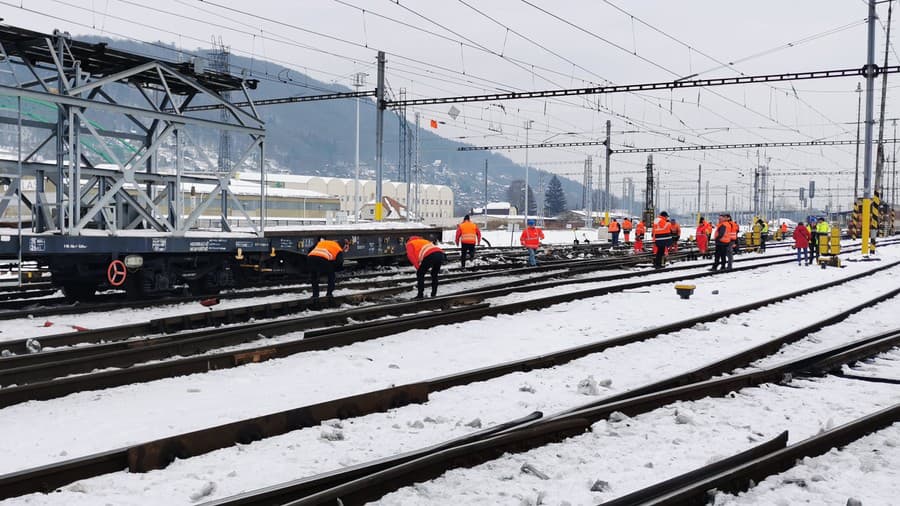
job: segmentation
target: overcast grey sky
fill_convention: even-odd
[[[709,77],[862,67],[865,62],[867,5],[864,0],[630,0],[440,0],[307,0],[301,1],[169,0],[0,0],[5,23],[43,31],[59,28],[78,35],[88,33],[150,41],[162,40],[192,51],[216,35],[237,54],[270,59],[327,82],[349,85],[353,72],[373,73],[376,50],[388,52],[387,74],[391,92],[406,88],[411,98],[584,86],[608,81],[621,84],[671,80],[696,73]],[[479,145],[507,144],[525,141],[524,120],[534,120],[530,142],[596,140],[603,138],[606,119],[612,119],[613,147],[832,139],[856,139],[857,78],[558,99],[526,100],[458,105],[463,114],[453,121],[445,105],[418,108],[424,118],[444,121],[436,133]],[[732,195],[748,195],[749,171],[757,162],[757,150],[663,153],[653,156],[663,172],[664,196],[671,191],[673,206],[695,199],[697,164],[702,164],[711,185],[711,204],[720,207],[726,183]],[[820,193],[831,184],[835,204],[847,208],[851,200],[855,154],[854,146],[766,149],[776,187],[794,189],[815,178]],[[561,174],[580,173],[584,157],[592,155],[599,170],[602,148],[528,150],[531,164]],[[612,165],[613,190],[618,193],[623,176],[638,179],[647,155],[614,155]],[[887,4],[879,5],[878,62],[882,63]],[[888,81],[887,118],[897,117],[892,95],[897,89]],[[513,160],[524,161],[524,150],[504,152]],[[900,64],[896,51],[890,52],[890,65]],[[440,152],[428,152],[426,158],[441,158]],[[890,121],[886,138],[894,137]],[[812,171],[821,175],[795,175]]]

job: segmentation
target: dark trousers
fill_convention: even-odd
[[[307,259],[307,266],[310,276],[310,282],[312,286],[312,294],[313,299],[318,299],[320,293],[319,284],[320,277],[324,275],[327,276],[327,297],[332,297],[335,286],[335,266],[333,262],[317,256],[309,256]]]
[[[465,268],[467,254],[470,260],[474,261],[475,251],[475,244],[467,244],[463,243],[461,246],[461,264],[462,268]]]
[[[811,259],[819,259],[818,234],[814,232],[810,235],[809,248],[809,255]]]
[[[663,268],[663,260],[667,249],[670,243],[670,239],[661,239],[654,242],[656,249],[654,260],[654,268]]]
[[[612,238],[612,244],[613,246],[617,246],[619,241],[619,231],[613,231],[615,232],[611,232]]]
[[[723,270],[726,268],[726,259],[728,244],[717,241],[715,242],[714,263],[712,269],[716,271],[720,265]]]
[[[444,258],[444,254],[439,252],[434,252],[423,259],[417,271],[417,285],[418,293],[417,297],[424,297],[424,292],[425,278],[426,274],[430,272],[431,280],[431,297],[437,296],[438,278]]]
[[[766,243],[768,239],[768,233],[761,233],[760,238],[760,252],[765,252],[766,250]]]
[[[802,265],[801,259],[806,260],[806,264],[809,265],[812,259],[809,255],[808,248],[803,248],[797,247],[797,259],[798,265]]]

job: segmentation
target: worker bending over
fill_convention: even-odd
[[[417,278],[417,295],[414,299],[424,299],[424,291],[425,277],[430,271],[431,281],[431,297],[437,296],[438,280],[441,266],[446,258],[446,256],[442,249],[435,245],[430,241],[417,236],[413,236],[407,241],[406,246],[407,258],[416,270]]]
[[[335,272],[343,268],[343,248],[336,242],[319,237],[315,246],[308,251],[307,258],[307,266],[310,276],[310,281],[312,289],[312,296],[311,303],[317,306],[320,292],[319,281],[321,276],[327,276],[327,288],[326,295],[328,304],[332,305],[334,301],[333,294],[335,287],[336,277]]]

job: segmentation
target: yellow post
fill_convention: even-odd
[[[376,202],[375,205],[374,216],[375,214],[375,221],[382,221],[383,217],[383,206],[381,202]]]
[[[610,219],[610,214],[608,210],[606,211],[605,212],[605,222],[609,227]]]
[[[870,242],[871,230],[870,226],[871,214],[871,199],[865,197],[862,201],[861,235],[862,245],[861,253],[865,256],[869,255],[870,251]]]

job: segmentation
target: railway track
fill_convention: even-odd
[[[690,401],[708,397],[721,397],[735,391],[783,381],[787,374],[795,378],[824,374],[844,364],[850,364],[900,346],[900,329],[895,329],[800,358],[773,367],[716,379],[700,380],[677,387],[657,390],[647,393],[629,393],[558,414],[513,420],[501,432],[479,435],[351,467],[205,503],[206,506],[238,506],[284,504],[294,506],[341,503],[346,505],[361,504],[379,499],[386,493],[437,477],[456,467],[471,467],[510,453],[518,453],[584,434],[595,423],[617,412],[632,417],[678,402]],[[742,490],[755,481],[790,467],[797,459],[820,454],[900,421],[900,404],[890,407],[785,448],[786,434],[761,446],[675,478],[643,489],[623,498],[602,503],[615,505],[648,504],[705,504],[709,490]],[[716,362],[703,376],[716,375],[721,365]],[[747,359],[741,354],[728,358],[737,364]]]
[[[176,316],[159,318],[144,322],[99,329],[85,330],[41,338],[42,346],[53,348],[78,344],[107,342],[160,333],[167,334],[179,331],[246,322],[300,313],[310,308],[307,297],[289,300],[217,310],[204,311]],[[443,277],[445,289],[448,284],[495,277],[526,276],[524,283],[581,274],[601,269],[616,269],[638,265],[647,259],[643,257],[635,256],[615,259],[566,262],[506,270],[451,273]],[[369,281],[343,284],[341,288],[356,287],[369,289],[364,292],[334,297],[336,304],[358,304],[369,301],[385,300],[414,289],[407,279],[394,278],[380,281]],[[15,355],[29,353],[27,346],[28,338],[2,342],[2,348]],[[622,279],[650,274],[626,273],[609,279]],[[375,317],[389,316],[393,314],[389,306]],[[33,355],[31,360],[20,356],[14,359],[26,363],[38,357]],[[697,266],[683,266],[670,269],[676,271]],[[14,363],[0,359],[0,367]],[[676,258],[687,258],[690,253],[682,253]],[[524,281],[516,281],[505,286],[513,286]],[[348,317],[354,317],[354,313],[347,313]],[[310,322],[318,323],[314,316]],[[360,314],[370,313],[367,309]],[[426,304],[423,308],[431,307]]]
[[[133,470],[145,470],[163,466],[174,457],[185,458],[239,442],[247,442],[316,424],[328,418],[355,416],[413,402],[423,402],[430,393],[455,386],[500,376],[515,371],[524,371],[561,364],[610,347],[652,338],[662,334],[720,318],[740,311],[744,312],[825,288],[815,287],[775,298],[687,320],[662,327],[560,352],[419,383],[304,407],[241,422],[156,441],[88,459],[79,459],[79,467],[60,466],[54,469],[36,470],[27,481],[24,474],[19,476],[21,483],[43,483],[49,488],[91,475],[77,474],[105,466],[112,469],[125,463]],[[809,333],[814,327],[810,326],[708,367],[702,372],[696,371],[652,388],[659,389],[672,389],[673,385],[698,381],[703,377],[747,363],[755,357],[770,353],[782,345]],[[896,296],[899,289],[821,321],[817,327],[838,321],[876,301]],[[638,389],[628,394],[624,399],[647,394]],[[597,410],[599,406],[586,406],[576,411]],[[0,485],[15,485],[15,481],[0,480]],[[886,264],[877,270],[891,268],[896,264]],[[613,398],[604,402],[626,402]],[[829,283],[832,287],[847,281]],[[351,329],[357,333],[364,329]]]
[[[45,317],[72,314],[79,314],[90,311],[106,311],[129,308],[136,309],[201,301],[213,297],[223,300],[245,299],[308,292],[310,287],[306,283],[286,285],[281,281],[274,283],[261,283],[245,289],[224,291],[217,294],[181,295],[150,299],[124,300],[121,293],[99,294],[89,301],[73,301],[64,296],[50,297],[59,291],[50,289],[29,292],[27,297],[20,297],[10,293],[5,301],[0,293],[0,320],[5,320],[26,317]],[[463,271],[450,264],[442,276],[443,280],[467,276],[480,272],[521,268],[524,264],[525,255],[518,255],[520,261],[510,261],[510,255],[514,260],[517,255],[485,253],[479,257],[499,257],[500,263],[480,263]],[[366,288],[372,286],[369,280],[395,275],[407,275],[414,278],[414,269],[396,269],[391,271],[359,272],[340,275],[340,287]],[[593,261],[608,262],[612,268],[622,262],[629,263],[629,259],[649,259],[648,255],[632,256],[601,256],[580,261]],[[555,260],[545,258],[535,271],[546,270],[555,265],[572,263],[569,259]],[[555,256],[565,256],[568,249],[562,249]],[[382,281],[374,285],[389,283],[391,281]],[[39,300],[31,300],[38,297],[45,297]]]

